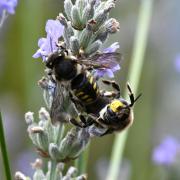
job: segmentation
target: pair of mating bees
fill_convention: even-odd
[[[65,89],[68,93],[72,103],[73,103],[74,107],[78,113],[79,120],[71,117],[69,120],[73,125],[83,128],[89,127],[89,131],[91,135],[96,136],[103,136],[117,131],[121,131],[131,125],[134,119],[133,114],[132,108],[134,104],[141,95],[139,95],[136,99],[128,83],[127,86],[129,92],[130,104],[124,99],[120,97],[120,87],[115,81],[103,80],[101,81],[107,85],[111,85],[114,91],[110,91],[100,90],[97,84],[98,78],[93,76],[93,70],[100,70],[111,69],[112,65],[121,60],[121,55],[115,52],[113,53],[98,53],[89,58],[86,58],[70,56],[67,50],[62,46],[60,46],[58,51],[51,54],[48,58],[46,62],[46,66],[50,71],[49,75],[51,76],[56,85],[53,98],[50,115],[53,122],[58,121],[59,113],[58,108],[63,105],[63,92]],[[86,114],[84,117],[84,112]]]

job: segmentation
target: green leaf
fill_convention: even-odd
[[[11,172],[9,162],[7,150],[5,138],[4,133],[2,118],[1,113],[0,111],[0,138],[1,150],[2,156],[4,167],[6,178],[7,180],[11,180],[12,179],[11,176]]]

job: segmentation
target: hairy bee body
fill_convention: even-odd
[[[120,97],[120,89],[116,82],[111,82],[106,80],[102,81],[106,84],[111,84],[114,89],[118,92],[108,93],[105,91],[100,91],[97,83],[95,79],[92,75],[88,68],[92,69],[93,66],[97,68],[98,67],[103,69],[108,67],[108,63],[101,64],[98,61],[78,60],[64,54],[54,53],[48,60],[46,64],[47,67],[52,70],[52,74],[55,75],[55,79],[57,83],[64,87],[65,85],[66,95],[69,91],[69,96],[77,110],[78,114],[85,112],[88,118],[86,119],[82,114],[80,117],[81,122],[80,123],[74,118],[70,119],[70,122],[77,126],[84,127],[93,126],[89,129],[90,134],[100,136],[122,130],[132,124],[133,120],[133,112],[132,107],[134,103],[140,96],[134,100],[134,96],[129,86],[128,85],[128,89],[130,93],[130,97],[131,103],[129,103],[125,100]],[[53,113],[51,118],[56,120],[57,122],[58,112],[61,113],[63,112],[58,110],[63,104],[60,99],[64,99],[60,96],[62,96],[61,87],[57,87],[56,91],[58,95],[54,99],[54,103],[52,103],[51,111],[57,113]],[[101,61],[105,62],[104,58],[107,56],[109,62],[111,57],[115,55],[110,53],[106,55],[104,54],[95,56]]]
[[[114,99],[113,98],[105,97],[102,93],[101,95],[100,93],[95,102],[90,104],[86,106],[82,100],[80,102],[85,106],[86,110],[86,113],[89,115],[88,122],[90,118],[92,119],[90,124],[89,122],[86,124],[85,120],[82,119],[82,121],[83,125],[78,123],[73,119],[71,122],[76,125],[82,127],[86,127],[92,125],[89,129],[90,134],[93,136],[102,136],[115,132],[119,132],[130,126],[133,122],[134,118],[133,111],[133,106],[135,102],[140,96],[140,94],[135,100],[133,94],[129,86],[128,84],[128,90],[130,91],[130,95],[129,95],[131,103],[129,103],[124,99],[119,97]]]
[[[99,96],[99,90],[97,84],[94,79],[89,73],[89,69],[99,69],[97,68],[103,69],[110,68],[118,64],[114,61],[121,55],[118,53],[112,53],[98,54],[88,59],[77,58],[73,56],[69,56],[67,51],[63,47],[61,52],[58,51],[51,54],[48,58],[46,62],[46,67],[51,70],[49,74],[53,81],[57,84],[55,89],[53,101],[51,107],[51,113],[50,111],[52,122],[62,121],[60,119],[61,115],[65,109],[63,105],[65,101],[70,103],[68,99],[70,97],[64,97],[64,94],[72,94],[78,101],[83,102],[83,110],[88,113],[92,113],[97,115],[100,110],[106,105],[106,100]],[[63,93],[64,90],[68,92]]]
[[[85,72],[78,75],[72,80],[71,84],[71,88],[73,92],[74,95],[77,99],[83,106],[85,112],[89,114],[90,113],[95,114],[97,117],[101,109],[103,109],[105,106],[109,101],[107,98],[103,98],[100,93],[100,91],[97,83],[93,76],[88,72]]]
[[[120,98],[121,99],[116,99],[111,101],[105,108],[100,111],[100,116],[98,120],[97,118],[97,122],[103,126],[104,127],[108,129],[106,133],[107,134],[109,133],[118,131],[119,132],[130,126],[133,122],[134,118],[133,111],[132,107],[129,107],[129,104],[124,99]],[[112,108],[112,106],[114,103],[115,102],[117,103],[121,106],[115,107],[117,108]]]

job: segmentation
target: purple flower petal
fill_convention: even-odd
[[[111,78],[115,77],[114,76],[114,72],[117,72],[115,71],[120,70],[120,66],[117,61],[116,58],[116,57],[111,56],[107,58],[103,56],[96,60],[96,61],[101,64],[107,64],[111,67],[110,68],[104,69],[99,69],[95,70],[95,71],[94,75],[98,78],[102,77],[106,75],[110,77]],[[113,53],[120,47],[118,42],[113,43],[110,47],[109,47],[103,50],[103,53]]]
[[[180,145],[175,138],[171,137],[168,137],[164,139],[160,145],[155,148],[153,152],[153,156],[152,158],[155,164],[160,165],[169,165],[173,164],[173,163],[175,160],[177,153],[180,149]]]
[[[1,15],[3,10],[5,10],[10,14],[14,14],[15,12],[15,8],[17,5],[17,0],[1,0],[0,3],[0,15]]]
[[[60,37],[62,36],[64,30],[64,26],[57,20],[48,20],[46,24],[46,25],[45,29],[47,33],[51,38],[56,40]]]
[[[178,54],[175,59],[174,64],[174,66],[177,72],[180,72],[180,54]]]
[[[112,44],[107,48],[102,51],[105,53],[110,53],[115,52],[119,47],[120,49],[120,46],[118,42],[116,42]]]
[[[98,78],[102,77],[106,75],[111,78],[115,77],[114,76],[114,72],[118,70],[120,70],[120,65],[119,64],[115,64],[117,65],[111,68],[113,69],[97,69],[94,74],[94,76]]]
[[[45,29],[47,33],[47,37],[45,38],[40,38],[38,42],[39,49],[37,51],[33,56],[33,58],[38,58],[40,57],[44,60],[42,61],[46,61],[46,57],[51,53],[57,50],[57,48],[56,44],[58,43],[58,39],[62,36],[64,29],[63,25],[57,20],[48,20],[46,24],[46,25]]]

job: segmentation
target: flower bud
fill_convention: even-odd
[[[18,171],[15,173],[15,180],[30,180],[30,178],[24,175],[22,172]]]
[[[103,43],[99,40],[96,41],[89,45],[87,49],[86,49],[84,53],[85,53],[85,56],[88,56],[93,54],[97,52],[101,46],[102,44]]]
[[[50,116],[48,111],[43,107],[41,107],[41,109],[39,111],[39,117],[40,121],[46,121],[50,120]]]
[[[41,180],[46,179],[42,169],[37,169],[34,174],[33,176],[33,180]]]
[[[71,17],[71,12],[73,5],[71,0],[65,0],[64,3],[64,9],[67,16],[69,20],[73,19]]]
[[[93,18],[96,23],[97,24],[93,27],[93,31],[96,32],[100,27],[107,19],[108,18],[108,14],[103,10],[99,11],[94,17],[95,18]]]
[[[54,91],[56,86],[55,83],[54,83],[47,77],[43,77],[38,81],[38,85],[43,89],[43,96],[46,104],[48,108],[49,109],[50,109],[53,101]]]
[[[28,111],[25,115],[25,120],[28,125],[31,125],[34,121],[34,113],[29,111],[29,113]]]
[[[64,170],[64,168],[65,164],[61,162],[62,163],[58,163],[57,166],[57,170],[60,172]]]
[[[76,137],[77,139],[77,135],[78,131],[77,133],[77,128],[72,128],[62,140],[60,144],[60,146],[59,150],[62,155],[63,153],[63,155],[65,158],[69,156],[68,155],[70,154],[72,144],[77,140]]]
[[[63,37],[67,46],[69,46],[70,42],[69,41],[71,36],[75,35],[74,34],[73,28],[72,28],[70,20],[69,22],[68,20],[67,27],[64,28]]]
[[[66,27],[67,27],[67,23],[68,25],[67,21],[68,22],[64,15],[61,13],[60,12],[56,19],[60,21],[60,23]]]
[[[63,157],[60,153],[57,145],[53,143],[50,143],[49,148],[49,154],[51,157],[53,159],[58,161],[63,159]]]
[[[43,163],[42,159],[37,158],[34,163],[31,163],[32,168],[35,169],[42,169]]]
[[[115,19],[114,18],[110,18],[107,22],[106,20],[105,26],[106,28],[109,33],[116,33],[118,30],[119,32],[120,26],[119,22]]]
[[[69,157],[73,158],[73,159],[79,156],[82,151],[84,150],[88,143],[90,139],[90,136],[88,132],[87,133],[87,129],[83,128],[79,129],[77,129],[78,131],[78,133],[75,140],[71,145],[70,150],[71,148],[69,155]]]
[[[82,17],[82,21],[85,25],[88,21],[89,20],[93,17],[94,14],[94,10],[93,6],[92,6],[89,4],[88,4],[83,11]]]
[[[87,180],[87,176],[88,175],[85,174],[81,175],[77,177],[76,176],[76,180]]]
[[[66,176],[68,176],[72,177],[76,175],[77,173],[77,169],[76,168],[71,166],[68,170],[66,174]]]
[[[93,34],[91,25],[88,23],[86,27],[82,32],[80,38],[80,48],[85,49],[88,45],[91,39],[92,34]]]
[[[84,25],[82,24],[78,9],[78,7],[74,5],[72,8],[71,15],[72,21],[71,19],[72,26],[74,29],[81,30],[84,28]]]
[[[48,151],[49,141],[48,140],[48,136],[47,132],[43,130],[44,131],[39,132],[37,136],[37,137],[39,148],[45,151]]]
[[[75,4],[76,6],[77,7],[78,7],[80,17],[82,18],[83,11],[86,6],[87,6],[88,0],[76,0]]]
[[[79,43],[78,39],[74,36],[73,35],[70,39],[70,48],[73,54],[74,55],[78,55],[79,53],[80,46]]]

